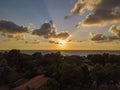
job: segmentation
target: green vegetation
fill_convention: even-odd
[[[7,84],[9,84],[9,87],[12,88],[18,86],[14,84],[14,82],[22,78],[30,79],[38,75],[42,75],[44,74],[45,76],[50,78],[43,86],[37,89],[38,90],[83,90],[96,89],[101,88],[102,85],[106,86],[108,88],[105,90],[109,90],[111,85],[115,87],[113,90],[117,90],[117,85],[119,85],[120,81],[120,55],[113,55],[105,54],[99,55],[101,54],[91,55],[86,56],[88,57],[82,56],[64,56],[59,52],[54,53],[50,53],[43,55],[39,52],[37,52],[32,55],[28,55],[20,52],[20,50],[11,50],[11,51],[3,53],[0,53],[0,85]],[[26,90],[34,90],[28,87],[27,87]]]

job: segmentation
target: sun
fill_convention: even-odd
[[[59,43],[60,45],[64,46],[66,42],[64,40],[60,40]]]

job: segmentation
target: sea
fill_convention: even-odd
[[[21,50],[21,53],[25,53],[31,55],[35,53],[36,52],[41,52],[43,55],[48,53],[52,53],[59,52],[63,55],[73,55],[86,56],[92,54],[102,54],[106,53],[116,55],[120,55],[120,50]],[[2,53],[7,51],[8,52],[7,50],[0,50],[1,53],[2,51]]]

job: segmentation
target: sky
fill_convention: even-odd
[[[0,50],[20,49],[25,50],[120,50],[120,1],[118,0],[33,0],[0,0]]]

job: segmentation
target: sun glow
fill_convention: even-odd
[[[62,47],[63,46],[66,44],[66,41],[62,40],[60,40],[59,43]]]

